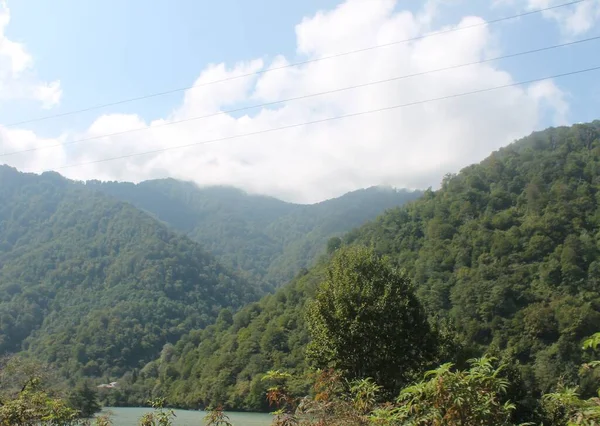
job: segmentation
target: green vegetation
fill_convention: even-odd
[[[46,360],[79,385],[67,400],[28,381],[24,387],[15,386],[0,408],[14,414],[31,405],[39,415],[48,406],[67,423],[96,409],[83,377],[119,378],[119,386],[101,394],[109,405],[138,405],[158,398],[155,412],[143,418],[144,424],[171,424],[171,415],[162,405],[190,408],[217,407],[207,419],[215,424],[228,424],[222,410],[275,410],[274,424],[389,425],[544,425],[561,426],[598,424],[599,415],[597,350],[600,339],[600,271],[600,122],[541,131],[496,152],[484,161],[445,178],[439,191],[426,191],[421,199],[388,211],[375,220],[342,236],[342,229],[327,228],[301,252],[289,251],[300,235],[312,232],[314,216],[283,204],[270,199],[272,210],[254,215],[242,204],[236,214],[219,219],[220,202],[204,210],[210,229],[202,227],[194,203],[207,199],[198,188],[188,188],[188,197],[172,195],[173,181],[158,181],[147,185],[165,185],[165,194],[182,202],[181,221],[163,209],[152,213],[171,225],[188,223],[185,232],[208,240],[226,261],[256,278],[271,279],[278,257],[290,252],[298,259],[282,269],[281,277],[298,270],[291,283],[247,306],[260,290],[233,274],[187,238],[171,232],[153,218],[90,187],[132,188],[113,184],[75,184],[50,173],[39,177],[0,167],[0,324],[2,352],[25,349],[27,354]],[[318,242],[324,256],[307,255]],[[259,245],[267,231],[282,230]],[[252,255],[251,243],[267,251]],[[228,191],[213,188],[221,197]],[[155,205],[169,206],[164,198]]]
[[[265,396],[274,409],[272,426],[343,426],[363,426],[374,425],[397,426],[469,426],[473,425],[522,426],[544,425],[553,426],[597,425],[600,415],[600,399],[580,400],[576,388],[563,388],[558,392],[544,395],[539,406],[539,419],[535,422],[519,423],[516,406],[509,398],[514,385],[503,373],[506,364],[498,366],[492,357],[469,360],[470,368],[463,371],[454,369],[450,363],[425,373],[423,380],[401,390],[398,397],[391,401],[381,401],[382,387],[370,378],[344,380],[342,374],[332,369],[315,371],[312,394],[296,398],[287,386],[293,375],[279,371],[269,371],[260,380],[268,383]],[[19,381],[19,391],[10,395],[5,385],[1,389],[0,424],[7,426],[90,426],[92,422],[83,418],[82,412],[69,407],[56,392],[51,397],[45,388],[47,372],[38,364],[13,358],[2,369],[2,383]],[[139,418],[139,426],[172,426],[175,416],[173,410],[164,408],[165,399],[159,398],[148,402],[155,409]],[[205,415],[206,426],[234,426],[220,406]],[[600,343],[600,332],[583,342],[583,348],[596,351]],[[98,416],[93,423],[97,426],[111,426],[110,417]],[[600,365],[599,360],[584,365],[587,375]]]
[[[206,422],[206,426],[234,426],[230,421],[229,417],[224,412],[221,406],[209,411],[203,420]]]
[[[84,419],[98,412],[99,408],[96,397],[91,389],[86,390],[86,394],[80,399],[75,390],[70,393],[72,398],[66,398],[65,393],[55,382],[56,377],[48,366],[20,357],[12,357],[1,360],[0,369],[0,424],[4,426],[52,426],[77,425],[85,423]],[[83,413],[75,406],[70,403],[77,400],[85,400],[87,412]]]
[[[308,342],[308,332],[304,319],[304,306],[323,275],[323,266],[296,278],[291,285],[286,286],[272,295],[267,295],[258,302],[249,304],[234,315],[228,310],[222,311],[214,325],[185,334],[175,345],[167,345],[157,359],[149,363],[136,374],[127,374],[119,380],[120,387],[107,393],[106,404],[111,406],[122,405],[138,406],[151,397],[165,397],[170,405],[193,409],[222,404],[224,408],[251,411],[268,411],[268,404],[264,397],[267,386],[260,378],[269,369],[284,369],[294,374],[295,378],[290,385],[295,394],[304,394],[310,389],[310,381],[303,376],[308,370],[303,352]]]
[[[174,342],[187,331],[210,324],[223,307],[238,307],[259,296],[257,289],[222,266],[196,243],[172,232],[152,218],[131,206],[85,188],[54,173],[46,173],[41,176],[20,173],[8,167],[0,167],[0,353],[15,352],[23,349],[39,358],[59,367],[73,383],[83,376],[115,378],[141,367],[158,355],[165,343]]]
[[[499,376],[500,367],[495,367],[491,359],[485,358],[470,360],[471,367],[465,371],[451,371],[451,365],[447,364],[426,373],[424,380],[402,390],[394,402],[380,402],[381,387],[369,378],[346,382],[334,371],[323,371],[315,382],[314,395],[295,399],[287,390],[284,375],[280,372],[269,372],[266,376],[273,384],[267,391],[268,399],[279,409],[274,412],[274,425],[293,425],[308,426],[312,425],[351,426],[383,425],[388,426],[513,426],[512,417],[515,407],[506,397],[509,381]]]
[[[44,365],[30,359],[18,357],[5,358],[0,366],[0,425],[5,426],[92,426],[110,426],[112,422],[109,416],[104,414],[96,415],[100,410],[95,391],[86,384],[66,392],[64,387],[54,381],[56,377],[49,365]],[[163,409],[164,400],[157,399],[148,402],[155,410],[143,415],[139,420],[140,426],[172,426],[175,415],[173,410]]]
[[[149,401],[150,404],[155,411],[144,414],[140,419],[139,424],[141,426],[171,426],[173,422],[173,418],[176,417],[173,410],[164,408],[164,399],[157,399]]]
[[[439,426],[446,425],[507,425],[511,424],[512,413],[515,409],[515,405],[506,399],[510,382],[499,374],[501,370],[493,365],[494,359],[484,358],[470,360],[471,367],[465,371],[451,371],[452,364],[444,364],[435,370],[427,372],[425,376],[426,380],[402,390],[397,400],[398,406],[393,408],[380,409],[380,415],[386,412],[386,416],[399,424],[418,425],[423,424]]]
[[[83,418],[90,418],[97,413],[101,411],[101,406],[98,399],[98,394],[96,390],[91,387],[87,381],[82,382],[84,383],[78,385],[67,394],[67,401],[68,405],[78,411]]]
[[[199,187],[193,183],[166,179],[141,182],[140,184],[90,181],[85,186],[99,190],[148,212],[178,231],[185,233],[212,253],[224,265],[243,272],[251,281],[268,283],[268,287],[278,286],[290,280],[300,269],[312,266],[319,255],[323,254],[325,245],[329,238],[341,234],[374,218],[386,210],[418,198],[423,193],[376,187],[355,191],[338,198],[311,205],[292,204],[270,197],[248,194],[238,189],[227,187]]]
[[[582,340],[596,331],[600,318],[600,121],[589,124],[551,129],[536,133],[491,155],[488,159],[444,179],[440,191],[428,191],[417,201],[387,212],[374,221],[330,242],[329,251],[334,254],[340,245],[365,245],[386,256],[410,278],[420,301],[435,324],[439,324],[450,348],[457,339],[474,358],[489,353],[512,368],[504,370],[516,387],[508,392],[519,397],[514,400],[518,418],[534,418],[541,394],[556,391],[561,382],[567,388],[579,383],[579,366],[590,358],[579,350]],[[135,394],[159,392],[172,404],[193,407],[222,403],[225,408],[256,410],[265,408],[262,396],[266,385],[259,379],[266,371],[278,369],[292,374],[288,390],[295,395],[306,395],[310,388],[304,351],[310,341],[305,319],[307,302],[315,296],[317,285],[326,279],[327,261],[323,260],[309,271],[301,273],[287,286],[232,315],[224,312],[213,326],[186,335],[169,350],[168,357],[162,357],[147,365],[138,377],[127,382]],[[589,398],[596,390],[595,382],[589,378],[581,382],[579,392],[582,398]],[[440,363],[453,361],[442,357]]]
[[[411,276],[419,297],[428,311],[450,318],[461,337],[482,352],[487,349],[500,353],[518,366],[527,388],[534,392],[548,392],[554,388],[560,376],[567,384],[576,382],[578,367],[583,360],[579,349],[582,338],[596,332],[600,318],[600,121],[591,124],[551,129],[537,133],[493,154],[480,164],[468,167],[455,176],[447,176],[438,192],[428,191],[421,200],[405,207],[390,211],[373,222],[347,235],[343,241],[347,244],[359,243],[373,246],[377,252],[387,254]]]
[[[410,281],[385,260],[376,256],[372,250],[360,247],[340,248],[335,254],[328,269],[326,278],[321,284],[314,299],[307,308],[307,325],[312,338],[307,348],[306,356],[318,368],[333,368],[351,380],[372,378],[388,392],[395,393],[408,383],[414,373],[432,360],[437,352],[435,335],[431,330],[425,312],[415,296]]]
[[[505,364],[499,365],[494,358],[486,356],[470,360],[468,370],[458,370],[448,363],[425,373],[423,380],[403,389],[394,401],[379,402],[381,387],[369,378],[345,382],[337,372],[330,370],[320,372],[315,381],[313,396],[293,397],[286,384],[293,376],[279,371],[270,371],[263,377],[272,384],[267,391],[267,398],[277,409],[274,413],[273,425],[296,425],[303,426],[332,425],[364,426],[371,425],[400,426],[520,426],[573,426],[577,425],[596,426],[600,420],[600,398],[580,399],[576,388],[561,388],[559,392],[544,395],[538,402],[538,410],[534,421],[523,423],[515,402],[509,399],[519,395],[514,393],[514,382],[507,378],[504,371],[509,367]],[[596,350],[600,344],[600,332],[584,342],[584,348]],[[591,374],[600,363],[596,361],[584,366],[587,374]]]

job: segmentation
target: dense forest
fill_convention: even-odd
[[[222,307],[236,308],[259,297],[259,290],[223,266],[196,243],[171,231],[148,215],[127,204],[69,181],[54,173],[39,175],[21,173],[3,165],[0,169],[0,354],[24,350],[59,367],[74,381],[79,375],[117,377],[148,362],[158,354],[165,343],[174,342],[187,331],[211,324]]]
[[[336,199],[312,205],[295,205],[268,197],[249,195],[232,188],[200,188],[194,184],[172,180],[148,181],[138,185],[123,183],[73,182],[55,173],[25,174],[7,166],[0,166],[0,355],[24,351],[58,367],[75,383],[85,376],[111,379],[140,368],[159,354],[165,343],[175,343],[185,332],[212,324],[221,308],[236,309],[260,297],[278,281],[268,281],[266,275],[284,277],[316,260],[329,237],[340,233],[390,207],[415,198],[420,193],[379,188],[357,191]],[[218,254],[218,258],[206,250],[207,246]]]
[[[55,173],[25,174],[0,166],[0,352],[16,352],[43,361],[83,392],[72,397],[73,405],[82,405],[87,377],[119,380],[119,387],[100,393],[107,405],[145,405],[149,400],[189,408],[223,407],[236,410],[267,410],[275,404],[288,421],[308,409],[303,425],[329,418],[334,424],[519,424],[523,422],[564,426],[600,420],[599,400],[586,399],[598,393],[597,350],[600,348],[600,121],[536,132],[490,155],[486,160],[445,177],[438,191],[426,190],[418,200],[389,210],[370,222],[343,234],[343,228],[365,216],[351,214],[369,205],[373,216],[388,195],[399,204],[415,195],[404,191],[382,191],[376,187],[313,206],[294,206],[265,197],[253,197],[230,188],[199,188],[176,180],[153,181],[142,185],[91,182],[75,183]],[[293,279],[273,293],[259,298],[269,280],[296,272]],[[9,393],[13,403],[26,403],[28,385]],[[221,255],[222,263],[191,239],[205,239]],[[352,219],[340,223],[338,214],[350,214]],[[223,413],[217,408],[210,413],[217,420]]]
[[[596,332],[600,323],[600,120],[592,123],[550,129],[535,133],[496,152],[481,163],[445,177],[439,190],[429,190],[417,201],[389,211],[372,222],[328,243],[328,250],[333,254],[342,246],[365,245],[386,256],[410,278],[419,299],[435,324],[447,324],[466,352],[474,354],[493,353],[513,366],[522,388],[519,398],[524,400],[556,389],[558,384],[566,385],[578,383],[580,365],[588,359],[581,348],[582,340]],[[171,404],[192,407],[222,403],[228,408],[256,410],[265,408],[264,394],[267,385],[260,379],[268,370],[281,369],[293,374],[288,388],[299,393],[308,392],[308,382],[303,378],[308,371],[305,349],[310,340],[306,322],[306,305],[314,298],[317,285],[324,280],[328,265],[324,258],[319,265],[298,275],[290,284],[233,314],[230,310],[222,310],[216,323],[204,329],[186,334],[174,345],[165,346],[160,357],[124,379],[128,390],[113,394],[113,403],[140,401],[152,394],[165,396]],[[591,384],[582,382],[580,392],[585,395],[597,389]]]
[[[337,198],[310,205],[288,203],[271,197],[248,194],[239,189],[228,187],[200,187],[193,183],[169,179],[144,181],[138,184],[117,182],[87,181],[86,186],[99,190],[119,199],[131,203],[202,245],[224,265],[241,272],[250,280],[264,283],[270,288],[279,286],[288,281],[300,270],[311,266],[323,252],[327,240],[333,236],[340,235],[376,217],[387,209],[399,206],[422,195],[421,191],[397,190],[385,187],[374,187],[355,191]]]

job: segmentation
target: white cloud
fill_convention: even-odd
[[[4,154],[19,151],[29,150],[22,155],[1,158],[1,162],[5,162],[22,170],[37,170],[46,169],[49,164],[64,164],[68,159],[65,151],[58,149],[39,149],[46,147],[54,146],[66,142],[66,137],[52,138],[42,138],[37,135],[33,131],[13,128],[8,129],[0,126],[0,154]]]
[[[557,125],[567,125],[568,102],[566,100],[566,94],[560,89],[556,85],[553,81],[545,80],[532,84],[528,89],[528,94],[538,102],[551,109],[554,114],[554,123]]]
[[[5,2],[0,2],[0,102],[18,99],[32,99],[41,102],[44,108],[50,108],[59,103],[62,93],[59,80],[50,83],[39,81],[32,72],[33,60],[23,44],[15,42],[7,38],[5,34],[6,28],[10,21],[10,11]]]
[[[585,1],[569,6],[551,9],[541,13],[543,17],[555,22],[558,26],[563,35],[569,38],[581,35],[594,29],[596,24],[600,21],[600,0],[585,0]],[[562,0],[493,0],[493,4],[498,5],[509,5],[522,7],[526,10],[535,10],[544,9],[561,4],[566,2]]]
[[[79,179],[112,179],[136,181],[167,176],[196,181],[201,184],[228,184],[301,202],[318,201],[359,187],[380,184],[417,188],[437,186],[443,175],[482,159],[492,151],[528,133],[538,125],[541,114],[550,110],[558,124],[563,122],[568,109],[564,94],[553,82],[546,82],[435,102],[213,143],[202,142],[290,125],[513,83],[513,77],[493,62],[320,96],[249,111],[244,115],[221,114],[205,119],[164,126],[173,121],[212,114],[235,106],[275,101],[478,60],[497,50],[498,42],[487,26],[479,27],[329,60],[318,61],[189,90],[180,107],[164,119],[148,122],[135,115],[112,114],[99,117],[84,134],[62,136],[66,141],[140,128],[151,128],[147,131],[117,135],[66,146],[61,150],[38,150],[29,162],[27,155],[5,158],[29,170],[56,169],[61,166],[197,143],[194,147],[171,150],[58,170],[68,176]],[[297,51],[311,59],[349,50],[415,37],[439,28],[430,28],[438,1],[430,1],[421,12],[397,11],[393,0],[349,0],[332,10],[320,12],[296,25]],[[209,66],[200,75],[196,84],[231,78],[268,68],[277,68],[289,63],[289,59],[279,55],[269,65],[257,60],[228,67],[223,64]],[[0,146],[9,142],[13,150],[34,143],[5,131]],[[454,26],[483,22],[479,17],[466,17]]]
[[[591,30],[600,19],[600,0],[587,0],[570,7],[552,9],[542,13],[547,18],[556,21],[563,33],[568,36],[576,36],[582,34]],[[534,10],[548,7],[560,3],[552,0],[528,0],[528,8]]]

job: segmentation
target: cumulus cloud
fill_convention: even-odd
[[[480,94],[421,104],[337,120],[323,121],[330,118],[514,83],[512,76],[493,62],[468,67],[282,103],[234,114],[218,113],[237,106],[276,101],[479,60],[496,51],[498,43],[489,26],[479,26],[466,31],[460,31],[351,55],[284,68],[292,60],[281,55],[266,63],[256,60],[228,66],[224,64],[209,65],[195,83],[203,86],[187,91],[181,105],[167,117],[149,122],[136,115],[111,114],[100,116],[84,134],[69,134],[59,139],[69,141],[123,132],[117,135],[35,152],[3,158],[32,171],[54,169],[76,179],[140,180],[169,176],[194,181],[203,185],[226,184],[299,202],[314,202],[360,187],[382,184],[413,188],[436,187],[444,174],[481,160],[494,150],[528,133],[539,124],[541,114],[550,111],[558,124],[564,122],[568,107],[564,94],[552,81],[546,81],[525,87],[517,86]],[[304,19],[296,26],[297,52],[308,59],[315,59],[336,53],[419,36],[433,30],[452,28],[430,28],[439,1],[431,1],[419,12],[399,10],[394,0],[348,0],[332,10],[322,11]],[[10,144],[13,151],[36,143],[31,135],[14,135],[4,130],[0,135],[0,145]],[[241,137],[237,136],[314,121],[319,123]],[[456,22],[452,26],[471,25],[484,21],[478,17],[470,16]],[[276,69],[249,77],[235,77],[270,68]],[[105,163],[95,160],[120,156],[125,158]],[[210,85],[204,83],[225,79],[229,81]],[[135,152],[150,152],[146,155],[127,156]],[[170,149],[189,144],[197,144],[183,149]],[[198,120],[192,118],[216,114],[212,117]],[[139,132],[126,132],[131,129],[146,129]],[[59,140],[36,142],[51,144]]]
[[[559,26],[564,34],[568,36],[576,36],[590,31],[600,19],[600,0],[588,0],[568,8],[553,9],[542,13],[546,18],[554,20]],[[528,5],[529,9],[539,9],[548,7],[559,3],[552,0],[528,0]]]
[[[542,12],[543,17],[555,22],[559,27],[563,35],[570,38],[576,36],[581,35],[593,29],[600,20],[600,0],[586,0],[571,6],[552,9]],[[563,0],[494,0],[494,4],[499,5],[504,4],[518,6],[528,10],[536,10],[543,9],[565,3]]]
[[[6,37],[5,32],[7,27],[10,22],[10,11],[5,2],[0,2],[0,102],[18,99],[32,99],[41,102],[44,108],[50,108],[59,103],[62,92],[59,81],[47,82],[43,82],[36,78],[32,71],[33,61],[31,55],[28,53],[23,44],[15,42]]]

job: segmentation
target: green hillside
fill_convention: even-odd
[[[419,197],[421,192],[374,187],[352,192],[337,198],[311,205],[290,204],[271,197],[248,194],[238,189],[227,187],[199,187],[193,183],[165,179],[148,181],[137,184],[129,183],[88,181],[87,186],[97,189],[146,211],[178,231],[185,233],[215,255],[224,265],[243,272],[249,279],[266,282],[273,286],[278,286],[288,281],[301,269],[311,266],[323,250],[328,239],[348,231],[374,218],[386,210],[403,204]]]
[[[24,349],[59,367],[73,379],[79,374],[116,377],[155,358],[165,343],[173,342],[188,331],[211,323],[222,307],[238,307],[258,297],[257,289],[225,268],[196,243],[171,231],[151,217],[127,203],[120,202],[53,173],[38,175],[20,173],[10,167],[0,166],[0,355]]]
[[[450,319],[465,342],[481,352],[487,349],[500,353],[519,369],[528,393],[535,394],[552,389],[560,378],[567,384],[576,382],[581,358],[581,339],[598,331],[600,317],[600,120],[589,124],[549,129],[535,133],[495,153],[479,164],[468,167],[456,175],[446,176],[439,191],[427,191],[421,199],[404,207],[391,210],[370,223],[347,234],[343,239],[344,244],[361,244],[373,246],[407,271],[430,314]],[[165,348],[161,357],[148,365],[137,376],[127,376],[128,398],[134,399],[153,392],[163,394],[172,404],[193,407],[218,403],[237,409],[264,409],[264,389],[259,376],[274,367],[298,373],[305,370],[303,350],[309,338],[304,323],[303,307],[319,281],[323,270],[321,266],[296,279],[276,293],[246,307],[234,315],[225,311],[215,325],[186,335],[175,346]]]

